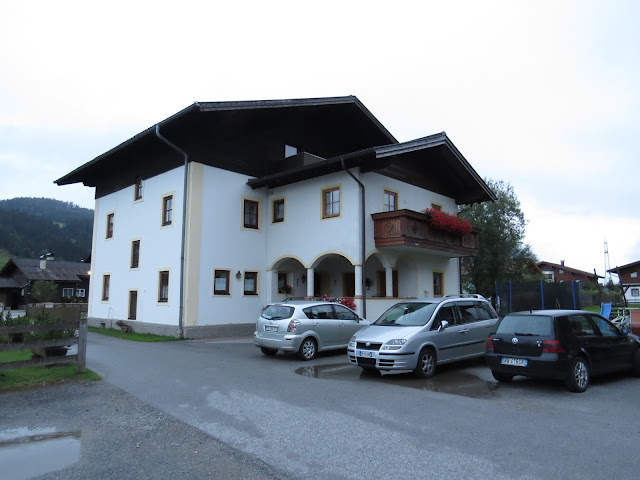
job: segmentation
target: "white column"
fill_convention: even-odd
[[[309,297],[313,297],[314,295],[314,268],[307,268],[307,296]]]
[[[393,297],[393,271],[391,267],[385,267],[385,273],[386,293],[386,297]]]
[[[355,273],[355,296],[360,298],[363,294],[362,285],[362,281],[363,269],[362,265],[357,265],[354,267]]]
[[[277,271],[272,270],[267,272],[265,280],[266,302],[268,304],[274,302],[273,295],[273,291],[274,277],[277,284]]]

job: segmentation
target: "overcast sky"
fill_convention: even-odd
[[[251,100],[356,95],[400,142],[444,131],[481,176],[512,184],[528,221],[527,239],[539,259],[604,274],[604,240],[608,241],[611,267],[640,260],[640,219],[637,211],[640,182],[640,2],[630,1],[382,1],[179,1],[0,1],[0,199],[27,196],[57,198],[93,209],[94,189],[78,185],[57,187],[53,181],[195,101]]]

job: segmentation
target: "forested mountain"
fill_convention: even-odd
[[[42,253],[53,252],[58,260],[81,261],[88,257],[91,251],[93,220],[93,210],[80,207],[72,203],[46,198],[16,198],[7,200],[0,200],[0,251],[9,256],[24,258],[38,258]]]

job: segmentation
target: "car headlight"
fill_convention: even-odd
[[[349,346],[354,347],[355,347],[356,341],[356,337],[354,334],[349,341]]]
[[[405,339],[392,339],[385,343],[381,348],[381,350],[397,350],[401,348],[408,341]]]

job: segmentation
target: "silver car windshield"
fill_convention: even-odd
[[[429,321],[437,305],[436,303],[401,303],[395,305],[382,314],[372,325],[404,326],[423,326]]]
[[[262,312],[261,317],[270,320],[277,320],[286,319],[292,317],[294,311],[294,307],[281,305],[270,305]]]

